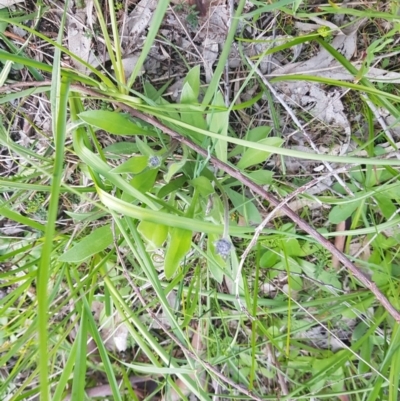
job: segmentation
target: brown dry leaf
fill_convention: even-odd
[[[346,133],[346,140],[344,146],[338,150],[339,154],[345,154],[349,148],[351,131],[350,124],[344,111],[344,107],[341,101],[341,92],[337,90],[328,93],[317,83],[298,81],[277,82],[276,87],[284,96],[285,100],[290,103],[308,110],[311,114],[328,125],[332,125],[341,129]],[[300,62],[288,64],[275,70],[272,75],[305,74],[311,74],[316,75],[317,71],[321,76],[327,71],[336,68],[339,64],[330,53],[323,48],[321,48],[318,54],[308,60]],[[332,47],[339,51],[344,57],[350,60],[356,50],[357,33],[359,28],[363,21],[359,21],[346,30],[341,30],[336,27],[339,33],[332,42]]]
[[[3,8],[8,8],[14,5],[15,4],[25,1],[23,0],[0,0],[0,9]]]
[[[93,1],[88,1],[85,8],[80,8],[76,7],[73,12],[72,4],[71,4],[67,23],[68,37],[67,35],[68,44],[68,48],[71,52],[90,65],[95,68],[100,64],[93,51],[92,46],[92,37],[87,33],[86,28],[88,15],[92,15]],[[84,74],[88,74],[89,69],[84,65],[72,58],[72,63],[78,71]]]
[[[93,301],[91,308],[95,319],[99,324],[101,328],[101,337],[104,342],[104,344],[108,350],[113,351],[122,352],[126,350],[128,346],[128,329],[124,323],[123,324],[124,317],[121,317],[115,310],[112,316],[105,316],[105,308],[103,303],[98,301]]]
[[[143,43],[145,39],[145,32],[149,25],[153,16],[153,13],[157,6],[157,0],[141,0],[136,6],[123,23],[123,31],[121,45],[124,50],[124,54],[128,55],[135,49],[141,49]]]

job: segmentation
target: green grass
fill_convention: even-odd
[[[212,400],[216,395],[220,399],[397,401],[399,385],[399,312],[400,242],[398,137],[380,126],[375,107],[399,120],[397,83],[372,82],[365,74],[382,54],[397,53],[398,25],[396,2],[342,8],[339,3],[317,8],[305,1],[254,2],[248,10],[244,0],[237,1],[210,83],[204,82],[204,68],[169,37],[161,43],[180,57],[169,61],[185,76],[177,103],[167,95],[171,77],[140,73],[159,39],[159,32],[171,10],[166,0],[158,3],[132,73],[126,74],[123,65],[125,40],[121,35],[122,2],[93,2],[97,33],[89,32],[111,64],[92,67],[68,49],[65,39],[68,20],[65,10],[57,20],[45,3],[35,9],[3,12],[0,16],[1,108],[0,141],[1,150],[0,205],[0,399],[9,401],[30,400],[86,400],[99,385],[108,385],[100,399],[127,400],[162,398]],[[348,91],[343,101],[351,124],[353,149],[345,155],[315,153],[308,148],[294,149],[291,134],[302,124],[310,135],[322,125],[326,134],[321,140],[332,149],[341,140],[335,129],[315,121],[308,110],[289,106],[301,122],[292,121],[268,84],[295,80]],[[302,58],[306,60],[316,48],[323,47],[355,78],[349,82],[309,74],[274,77],[266,84],[258,69],[262,56],[276,55],[301,43],[304,47]],[[365,48],[357,41],[359,54],[366,52],[359,70],[316,31],[304,35],[296,29],[295,20],[312,23],[313,16],[333,21],[334,14],[367,19],[359,34],[369,41]],[[279,15],[279,30],[292,34],[284,43],[247,60],[243,48],[273,34],[264,30],[272,15]],[[226,73],[227,60],[234,43],[242,47],[240,71]],[[57,39],[28,21],[53,18],[58,29]],[[8,39],[13,25],[27,31],[25,44]],[[205,20],[190,7],[191,31],[200,30]],[[87,67],[87,75],[66,64],[67,56]],[[286,169],[293,158],[303,166],[312,161],[312,168]],[[344,235],[346,244],[339,252],[332,249],[333,242]],[[47,56],[38,61],[38,42],[46,45]],[[142,394],[133,383],[140,381],[153,385]],[[309,192],[323,181],[327,184],[319,192]],[[329,164],[334,172],[313,168]],[[384,66],[395,68],[395,55]],[[186,19],[184,7],[173,8]],[[345,229],[336,225],[347,220]],[[385,148],[393,153],[384,158]]]

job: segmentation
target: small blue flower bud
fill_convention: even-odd
[[[161,164],[161,160],[158,156],[152,155],[154,156],[150,156],[148,160],[148,166],[151,168],[156,168],[160,166]]]
[[[228,239],[222,238],[214,243],[215,249],[217,254],[225,258],[225,257],[229,256],[230,252],[232,248],[232,244]]]

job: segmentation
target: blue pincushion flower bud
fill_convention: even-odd
[[[221,256],[225,258],[229,255],[232,248],[232,244],[228,239],[224,238],[222,238],[214,243],[216,253]]]
[[[161,164],[161,160],[158,156],[152,155],[154,156],[150,156],[148,160],[148,166],[151,168],[156,168],[160,166]]]

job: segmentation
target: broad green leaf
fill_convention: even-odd
[[[168,170],[166,174],[164,175],[164,179],[168,184],[171,179],[185,164],[187,160],[188,155],[188,151],[185,145],[183,148],[183,153],[184,153],[182,158],[181,161],[172,163],[168,166]]]
[[[260,169],[260,170],[253,171],[249,173],[245,174],[247,176],[258,185],[268,185],[272,183],[273,181],[273,177],[274,173],[272,171]]]
[[[251,129],[247,132],[246,136],[246,140],[254,142],[257,142],[267,138],[272,130],[272,126],[268,126],[264,125],[266,126],[259,126]]]
[[[282,258],[282,256],[280,260],[274,267],[274,268],[279,270],[286,271],[289,269],[291,273],[295,273],[299,274],[303,272],[301,267],[294,258],[289,257],[287,258]],[[289,266],[286,261],[287,259],[289,262]]]
[[[334,272],[330,272],[326,270],[317,269],[315,265],[309,262],[302,259],[298,259],[293,263],[298,263],[304,273],[309,277],[341,290],[342,286],[338,279],[338,275]],[[329,292],[330,291],[323,286],[321,288]],[[292,269],[292,264],[291,267]]]
[[[183,86],[180,100],[182,104],[193,105],[198,104],[198,85],[195,81],[200,79],[195,77],[196,74],[199,74],[199,69],[194,67],[189,73],[189,79],[185,82]],[[193,127],[203,129],[207,129],[207,125],[205,120],[203,116],[203,110],[194,110],[190,111],[182,111],[181,116],[181,121],[188,124]],[[190,129],[185,129],[185,134],[191,136],[196,142],[200,143],[203,139],[202,135],[189,128]],[[194,85],[194,88],[191,84],[191,81]]]
[[[164,180],[168,183],[175,174],[184,166],[185,162],[185,160],[181,160],[183,161],[171,163],[168,167],[168,171],[167,172],[164,176]]]
[[[149,156],[149,157],[154,155],[154,153],[153,149],[149,146],[148,146],[146,142],[137,137],[135,141],[138,148],[141,154],[145,156]]]
[[[293,3],[293,12],[295,15],[297,11],[302,2],[302,0],[295,0]]]
[[[318,244],[313,243],[308,241],[305,241],[301,243],[301,248],[299,254],[296,256],[303,257],[308,256],[314,254],[319,251],[321,251],[322,246]]]
[[[396,184],[392,184],[384,186],[380,192],[380,195],[383,195],[388,198],[393,199],[400,199],[400,183],[398,182],[394,183]]]
[[[126,161],[120,165],[111,170],[111,172],[116,174],[125,173],[137,174],[141,172],[147,167],[148,163],[148,156],[134,156]]]
[[[131,154],[136,153],[138,152],[138,148],[136,144],[137,143],[122,141],[124,142],[117,142],[108,146],[104,148],[104,152],[107,153],[113,153],[118,155],[123,154]]]
[[[102,210],[94,209],[93,211],[84,213],[78,213],[66,211],[64,212],[69,216],[76,222],[84,222],[82,221],[88,222],[93,221],[97,221],[101,218],[107,215],[107,212],[106,212]]]
[[[210,195],[215,192],[210,180],[203,176],[200,176],[190,181],[194,188],[199,191],[200,195],[204,197],[208,197]]]
[[[252,129],[248,131],[245,137],[246,140],[249,141],[253,142],[257,142],[266,138],[267,138],[272,130],[272,127],[268,126],[260,126]],[[230,157],[236,156],[245,152],[245,147],[241,145],[237,145],[229,154],[229,158]]]
[[[295,291],[299,291],[303,289],[303,281],[300,275],[290,274],[288,278],[288,282],[291,290]]]
[[[59,257],[59,261],[64,262],[74,263],[78,263],[83,261],[88,258],[102,251],[112,244],[113,240],[113,237],[110,225],[107,225],[94,230],[94,231],[90,234],[82,239],[75,245],[65,253]]]
[[[378,204],[380,212],[384,215],[385,218],[389,219],[396,211],[396,206],[394,205],[392,200],[384,195],[378,195],[374,196]]]
[[[222,283],[224,275],[224,269],[226,266],[226,261],[220,256],[216,254],[215,249],[214,243],[220,239],[220,235],[214,234],[209,234],[207,244],[207,266],[209,271],[218,283]]]
[[[121,113],[109,111],[101,110],[91,110],[80,113],[79,116],[83,121],[98,128],[102,129],[113,134],[120,135],[148,135],[150,131],[147,131],[137,125],[131,120],[129,115]]]
[[[184,229],[174,227],[171,229],[164,263],[164,270],[166,278],[169,279],[173,277],[177,271],[179,267],[181,261],[189,251],[191,247],[192,236],[192,232]]]
[[[287,255],[290,256],[298,256],[302,253],[301,248],[297,239],[293,238],[287,238],[289,239],[282,240],[280,241],[280,245],[284,245],[284,249]]]
[[[190,85],[191,89],[192,89],[191,94],[193,97],[192,99],[188,98],[186,100],[191,103],[196,103],[198,102],[198,98],[200,91],[200,67],[201,66],[197,65],[190,70],[185,78],[184,82],[186,85],[186,83]]]
[[[198,103],[198,99],[195,92],[192,87],[187,81],[183,86],[180,99],[181,103],[186,104],[196,104]],[[183,111],[183,115],[187,116],[188,114],[184,112]]]
[[[5,19],[9,18],[9,12],[8,8],[4,8],[0,9],[0,18],[5,18]],[[6,30],[8,26],[8,22],[0,21],[0,31],[2,34]]]
[[[382,249],[386,250],[390,248],[398,246],[398,239],[396,235],[393,235],[389,237],[381,233],[377,234],[375,234],[374,237],[372,244],[374,250],[381,251]]]
[[[329,214],[329,221],[334,224],[337,224],[343,221],[344,221],[351,216],[354,211],[359,207],[360,203],[358,202],[349,202],[351,203],[340,204],[342,205],[337,205],[333,207]]]
[[[149,245],[149,250],[153,250],[161,247],[167,238],[168,232],[168,227],[164,225],[160,224],[153,223],[145,221],[141,221],[138,226],[138,230],[141,235],[145,238]]]
[[[238,212],[240,214],[244,217],[247,222],[251,224],[255,223],[256,224],[261,223],[262,219],[259,211],[255,205],[252,200],[248,199],[244,194],[241,194],[229,188],[224,187],[226,193],[232,202],[235,208]]]
[[[238,169],[244,169],[251,166],[261,163],[265,162],[272,153],[257,149],[251,148],[246,150],[237,165]],[[279,147],[283,144],[284,140],[282,138],[272,137],[270,138],[266,138],[257,142],[257,143],[265,145]]]
[[[229,117],[229,111],[220,111],[215,109],[207,115],[207,120],[208,126],[210,131],[220,135],[226,136],[228,135]],[[212,139],[213,143],[215,143],[215,153],[218,159],[226,163],[228,158],[227,145],[228,145],[226,141],[221,141],[217,139]],[[225,103],[222,94],[218,91],[213,101],[213,105],[218,106],[225,108]]]
[[[83,308],[82,312],[80,324],[78,326],[79,328],[77,336],[75,341],[77,342],[77,349],[75,369],[74,368],[71,395],[71,399],[79,399],[81,395],[85,390],[85,379],[87,367],[86,361],[87,349],[87,341],[88,321],[86,315],[87,311]]]
[[[264,268],[270,268],[276,265],[276,263],[280,260],[281,256],[276,252],[269,250],[267,250],[262,256],[260,259],[260,266]]]
[[[130,182],[131,185],[139,191],[143,193],[150,191],[153,187],[158,173],[158,169],[150,169],[136,175]]]
[[[162,199],[163,198],[168,195],[172,192],[179,190],[180,190],[184,187],[185,183],[186,185],[187,177],[183,175],[171,181],[167,184],[160,188],[159,192],[158,190],[157,196]]]

